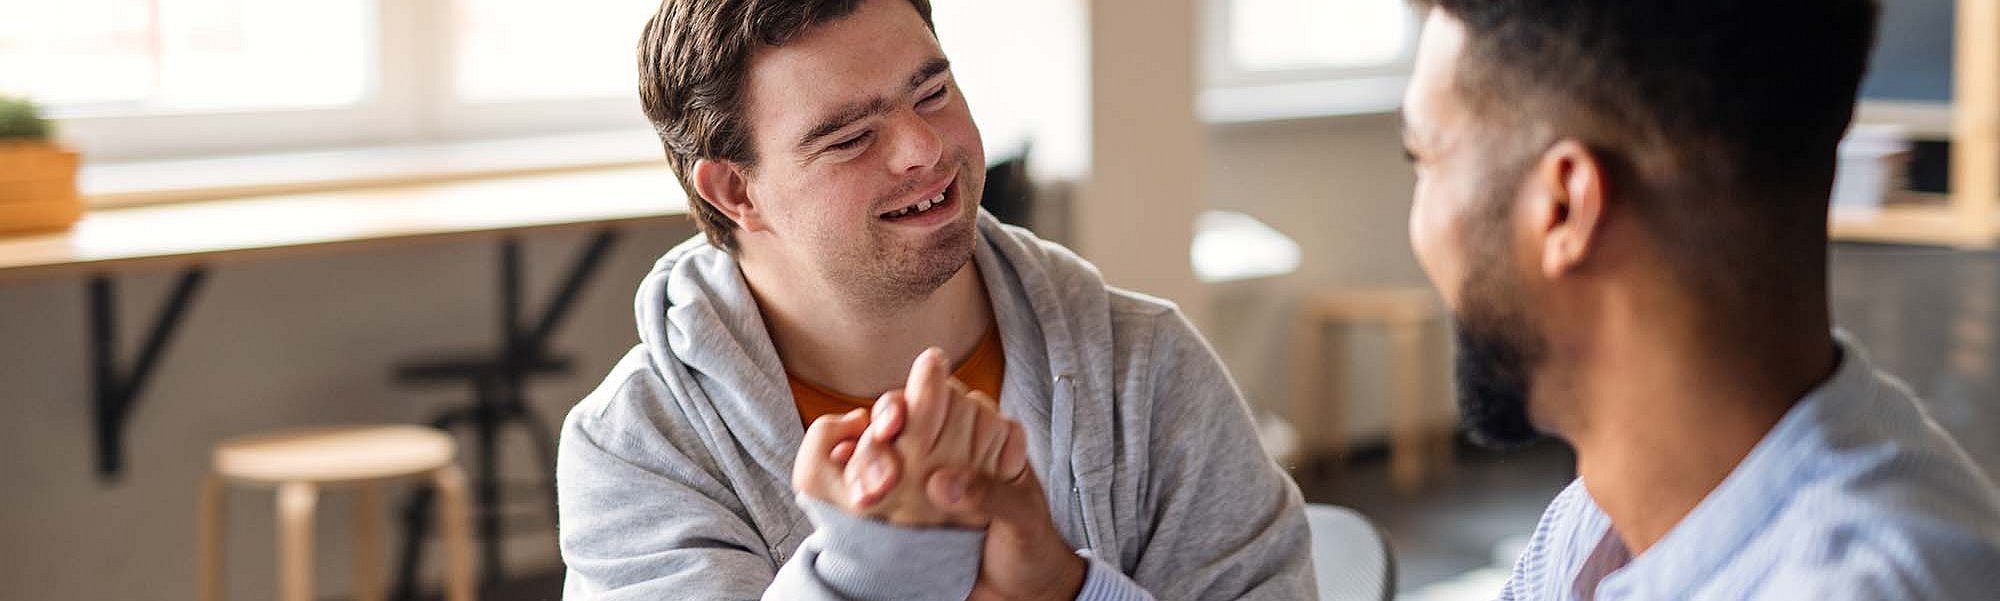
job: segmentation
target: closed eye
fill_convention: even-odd
[[[828,150],[837,151],[843,151],[855,148],[866,142],[872,135],[872,131],[864,131],[854,136],[827,146]]]
[[[951,86],[945,85],[940,87],[935,91],[921,99],[919,104],[929,106],[935,106],[941,103],[947,95]]]

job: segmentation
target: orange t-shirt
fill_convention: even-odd
[[[998,401],[1004,373],[1005,360],[998,330],[996,326],[987,333],[969,357],[954,370],[952,377]],[[808,426],[820,416],[842,414],[857,408],[867,409],[872,407],[876,399],[851,397],[827,390],[787,372],[788,382],[800,415],[802,425]]]

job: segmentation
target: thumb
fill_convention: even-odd
[[[1004,522],[1028,520],[1046,511],[1039,482],[1031,469],[1023,469],[1013,479],[1005,480],[965,467],[954,466],[935,470],[926,483],[926,495],[935,507],[955,515]]]

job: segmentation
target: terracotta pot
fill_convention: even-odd
[[[82,217],[83,207],[76,185],[79,155],[52,142],[34,141],[0,141],[0,233],[15,233],[67,229]]]

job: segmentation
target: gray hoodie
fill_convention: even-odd
[[[641,341],[569,415],[562,430],[557,474],[562,556],[568,568],[567,599],[963,599],[976,580],[983,531],[903,528],[857,517],[795,495],[788,483],[803,432],[784,371],[735,259],[697,237],[665,254],[641,286],[635,303]],[[1168,301],[1108,287],[1094,267],[1067,250],[980,213],[975,257],[999,325],[1006,363],[1000,410],[1026,427],[1030,464],[1042,480],[1056,526],[1070,545],[1093,558],[1092,578],[1128,578],[1161,599],[1309,599],[1314,596],[1307,527],[1297,486],[1262,452],[1244,402],[1212,351]]]

